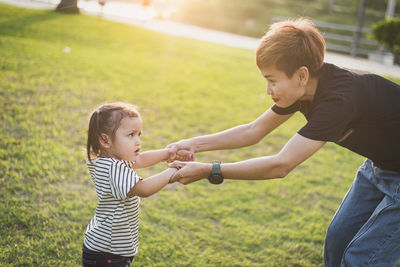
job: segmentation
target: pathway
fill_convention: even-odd
[[[78,3],[82,13],[93,15],[100,15],[106,19],[140,27],[150,30],[167,34],[189,38],[240,48],[254,50],[258,46],[259,39],[223,32],[165,20],[153,18],[157,11],[151,8],[145,9],[140,4],[111,1],[107,2],[103,9],[101,8],[97,1],[91,0],[84,1],[80,0]],[[388,65],[362,58],[354,58],[350,56],[330,52],[326,52],[325,61],[343,67],[362,70],[384,75],[400,78],[400,66],[394,65]],[[41,9],[53,9],[61,0],[0,0],[0,2],[23,7]]]

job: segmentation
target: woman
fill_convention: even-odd
[[[261,139],[286,121],[297,111],[302,111],[308,122],[292,137],[278,154],[231,163],[172,162],[169,167],[180,167],[173,179],[185,184],[207,177],[211,183],[220,183],[225,179],[260,180],[285,177],[289,172],[316,152],[327,142],[333,142],[368,158],[358,171],[354,182],[338,210],[328,229],[325,241],[324,256],[325,266],[368,266],[376,264],[383,266],[395,266],[400,256],[400,86],[375,74],[358,74],[323,62],[326,42],[309,20],[301,19],[296,21],[286,21],[273,24],[268,32],[263,38],[256,52],[256,60],[258,68],[267,81],[267,94],[271,95],[275,104],[253,122],[235,127],[218,133],[179,141],[168,146],[176,152],[180,150],[189,150],[195,152],[245,147],[258,143]]]

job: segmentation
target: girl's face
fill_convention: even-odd
[[[267,88],[266,90],[267,94],[271,95],[272,99],[276,104],[278,106],[283,108],[288,107],[304,97],[306,92],[304,86],[302,86],[300,77],[298,71],[295,72],[291,78],[288,78],[285,72],[279,70],[274,66],[273,66],[260,69],[261,73],[267,80]]]
[[[109,149],[109,153],[114,157],[121,160],[131,161],[135,161],[139,153],[141,144],[140,137],[142,130],[142,120],[139,118],[134,118],[126,117],[121,120],[120,125],[115,134],[114,140],[112,140],[111,145]]]

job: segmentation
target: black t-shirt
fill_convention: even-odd
[[[331,64],[325,63],[320,72],[317,89],[313,101],[299,101],[286,108],[281,108],[275,105],[271,108],[275,113],[283,115],[301,111],[307,120],[307,124],[299,130],[299,134],[309,139],[334,142],[372,160],[376,166],[385,169],[400,172],[400,85],[373,74],[357,74]]]

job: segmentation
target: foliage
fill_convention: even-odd
[[[84,229],[93,215],[96,204],[96,195],[84,162],[85,138],[88,116],[92,108],[105,101],[127,101],[139,106],[144,120],[142,143],[144,150],[164,147],[172,141],[217,131],[253,120],[273,103],[265,96],[265,83],[255,66],[253,52],[181,38],[168,36],[84,15],[76,16],[47,11],[30,10],[0,4],[0,137],[0,266],[79,266]],[[205,180],[185,187],[178,184],[171,185],[155,196],[141,201],[140,224],[140,248],[134,266],[322,266],[322,252],[325,230],[351,182],[356,169],[364,159],[336,146],[329,144],[282,181],[227,181],[220,186],[212,186]],[[276,153],[304,122],[303,116],[297,115],[256,146],[233,151],[218,151],[199,154],[197,158],[202,161],[217,159],[228,162]],[[140,170],[139,174],[146,177],[167,167],[164,163],[152,168]]]
[[[383,20],[376,23],[372,26],[372,34],[374,39],[375,39],[382,44],[386,45],[390,50],[390,51],[400,53],[400,18],[389,18],[384,20]]]
[[[273,20],[274,16],[297,18],[302,16],[306,17],[310,17],[317,21],[322,21],[350,25],[357,25],[357,18],[359,1],[335,0],[332,13],[330,13],[328,6],[329,0],[317,0],[313,1],[305,0],[254,0],[250,1],[234,0],[191,0],[189,1],[181,1],[181,5],[177,13],[174,14],[173,19],[179,21],[229,32],[258,37],[263,35]],[[374,22],[383,18],[385,14],[386,6],[386,1],[379,1],[371,0],[367,2],[364,22],[364,26],[368,27]],[[155,4],[158,2],[165,2],[162,0],[154,0]],[[395,12],[400,12],[400,6],[398,6]]]

